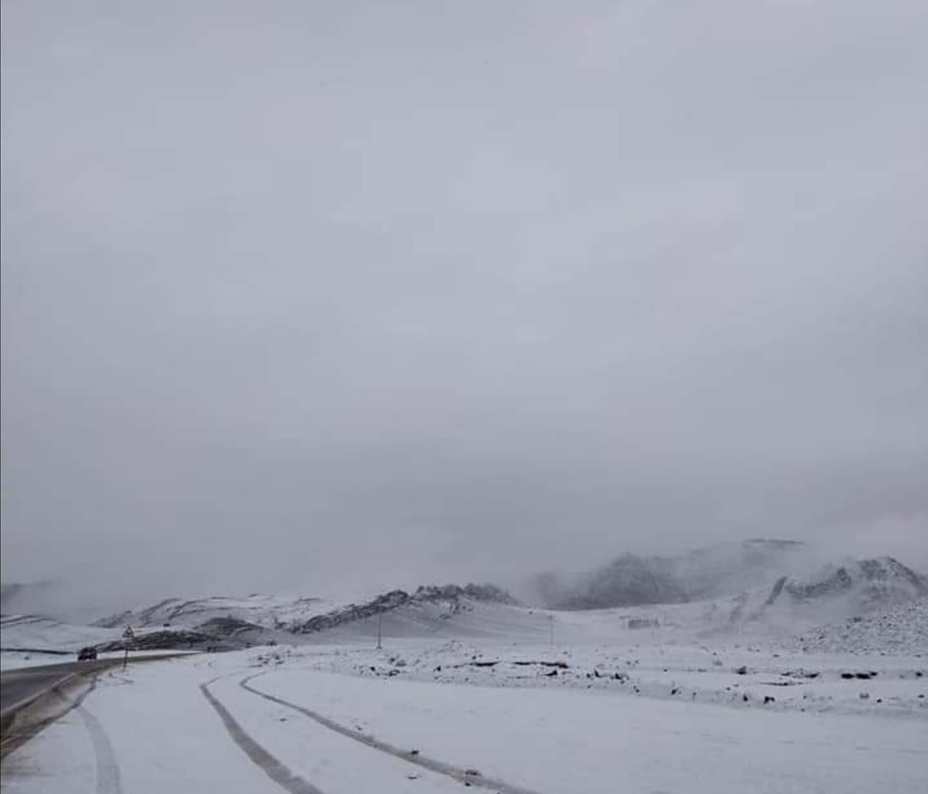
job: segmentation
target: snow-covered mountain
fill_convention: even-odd
[[[695,629],[711,632],[744,632],[779,635],[808,632],[817,626],[835,624],[893,610],[925,599],[928,594],[928,579],[890,556],[864,560],[847,560],[840,564],[827,565],[808,576],[780,576],[771,584],[759,585],[725,597],[674,605],[639,607],[643,614],[652,615],[660,614],[663,623],[688,623]]]
[[[538,593],[547,607],[564,609],[597,609],[625,606],[684,603],[721,597],[773,582],[782,575],[796,573],[808,565],[804,544],[795,541],[758,539],[735,543],[728,543],[695,550],[683,555],[665,557],[624,554],[607,565],[569,581],[561,581],[549,574],[539,581]]]
[[[192,599],[168,598],[151,606],[128,610],[98,620],[94,625],[105,627],[165,627],[195,629],[212,621],[233,618],[264,628],[280,629],[337,608],[341,604],[313,597],[252,594],[242,598],[218,596]]]
[[[430,631],[424,625],[468,610],[476,603],[514,605],[515,601],[508,593],[494,586],[469,584],[463,587],[457,585],[423,586],[412,592],[395,590],[361,602],[335,601],[303,596],[293,597],[254,594],[244,598],[212,597],[197,599],[170,598],[148,607],[121,612],[97,621],[94,626],[113,629],[129,626],[144,632],[129,645],[138,648],[179,647],[221,649],[282,641],[299,641],[307,636],[365,622],[369,618],[395,612],[403,612],[407,632]],[[106,646],[122,646],[121,639]]]
[[[794,610],[810,606],[819,606],[851,615],[858,615],[907,603],[928,594],[928,578],[914,571],[892,557],[886,556],[868,560],[848,560],[839,565],[828,565],[812,577],[803,579],[783,577],[775,583],[765,602],[765,608],[775,608],[785,602]]]
[[[131,625],[138,635],[128,643],[134,648],[232,649],[262,644],[369,640],[377,636],[450,638],[500,636],[531,642],[549,642],[554,634],[562,642],[671,642],[721,634],[787,637],[814,636],[818,626],[833,626],[822,637],[844,632],[843,621],[854,621],[928,598],[928,579],[892,557],[845,561],[824,566],[813,573],[800,573],[810,562],[801,544],[766,540],[714,547],[671,558],[625,556],[556,593],[559,610],[520,605],[506,592],[490,585],[424,586],[412,591],[393,590],[369,599],[336,601],[303,596],[253,595],[241,598],[166,599],[153,605],[112,615],[94,624],[99,636],[80,635],[107,649],[121,648],[123,627]],[[56,628],[37,619],[20,619],[19,628]],[[57,646],[73,646],[78,638],[59,631]],[[4,625],[5,638],[15,627]]]
[[[462,587],[457,585],[423,586],[411,594],[401,590],[391,591],[362,604],[351,604],[324,614],[314,616],[305,621],[291,624],[288,629],[295,633],[306,634],[327,630],[406,607],[437,607],[442,615],[450,616],[467,608],[468,602],[515,605],[515,599],[505,591],[492,585],[469,585]]]

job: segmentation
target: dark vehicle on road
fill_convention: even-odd
[[[97,649],[92,646],[88,646],[81,649],[78,653],[78,661],[95,661],[97,658]]]

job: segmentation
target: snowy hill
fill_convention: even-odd
[[[3,650],[16,649],[36,649],[57,652],[74,652],[84,645],[100,643],[112,640],[121,634],[117,630],[100,627],[67,624],[50,618],[28,615],[3,615],[0,619],[0,629],[2,629],[2,646]]]
[[[643,557],[627,554],[571,582],[561,582],[549,574],[539,582],[538,590],[546,606],[559,609],[580,610],[683,604],[703,602],[722,614],[728,613],[731,625],[773,614],[800,619],[845,617],[904,603],[928,593],[928,579],[890,556],[864,560],[847,560],[821,567],[803,543],[778,540],[751,540],[738,544],[723,544],[672,557]]]
[[[409,601],[424,602],[455,601],[464,597],[479,601],[515,602],[508,593],[492,586],[471,584],[464,587],[454,585],[421,587],[411,595],[399,589],[360,603],[310,597],[296,597],[253,594],[242,599],[218,596],[196,599],[168,598],[152,606],[122,612],[99,620],[95,625],[105,627],[121,627],[128,624],[135,627],[200,628],[206,624],[229,619],[244,621],[259,627],[300,633],[308,633],[398,607]]]
[[[718,597],[688,600],[680,596],[679,580],[674,580],[675,590],[664,588],[657,593],[666,602],[590,610],[554,611],[559,623],[588,623],[591,637],[604,632],[607,626],[624,626],[631,630],[618,638],[641,643],[682,642],[728,636],[749,638],[754,642],[795,637],[811,638],[805,645],[844,648],[839,640],[847,634],[846,623],[852,623],[852,634],[869,631],[870,640],[857,642],[872,648],[879,647],[875,637],[881,627],[893,626],[888,635],[894,647],[928,647],[919,637],[928,634],[924,608],[918,609],[928,593],[928,579],[889,556],[866,560],[849,560],[819,568],[813,575],[774,576],[777,568],[767,565],[757,572],[758,584]],[[661,567],[625,565],[610,568],[626,577],[622,584],[653,586]],[[733,574],[722,580],[725,587],[733,586],[738,580]],[[820,642],[817,627],[825,627]],[[667,594],[677,595],[670,604]],[[663,562],[663,571],[673,570]],[[630,579],[629,571],[641,578]],[[634,592],[628,586],[623,593]]]
[[[217,596],[195,599],[169,598],[147,607],[124,611],[96,621],[95,626],[111,628],[133,627],[139,635],[129,643],[129,648],[145,650],[176,648],[225,650],[297,640],[290,632],[295,625],[338,608],[339,603],[310,597],[292,597],[254,594],[243,598]],[[121,649],[126,644],[121,637],[100,646],[109,650]]]
[[[295,597],[253,594],[243,598],[224,597],[220,596],[192,599],[168,598],[152,606],[124,611],[96,621],[95,625],[105,627],[121,627],[127,625],[138,627],[162,627],[195,628],[214,620],[232,618],[265,628],[279,629],[337,608],[337,603],[311,597]]]
[[[890,556],[864,560],[848,560],[838,565],[828,565],[815,575],[804,579],[781,577],[773,586],[763,603],[754,613],[754,617],[764,614],[785,614],[804,619],[839,620],[907,604],[928,595],[928,579]]]
[[[691,603],[677,608],[676,612],[681,615],[686,608],[694,629],[701,622],[706,631],[782,635],[809,631],[815,626],[834,623],[909,604],[928,596],[928,579],[891,557],[864,560],[850,560],[826,566],[808,577],[781,576],[773,584],[754,587],[732,596]],[[691,611],[699,606],[703,610],[698,616]]]
[[[197,599],[170,598],[148,607],[124,611],[97,621],[96,627],[119,628],[129,625],[147,632],[131,645],[138,648],[195,647],[222,649],[274,642],[301,642],[308,636],[356,624],[347,634],[368,632],[369,619],[396,612],[387,623],[402,635],[434,634],[445,618],[467,612],[475,604],[514,605],[514,599],[506,592],[491,585],[468,585],[464,587],[453,585],[420,587],[412,593],[395,590],[358,603],[306,597],[269,596],[255,594],[244,598],[212,597]],[[106,647],[121,645],[121,640],[109,643]]]
[[[908,603],[864,615],[859,615],[816,627],[797,638],[795,645],[806,652],[895,654],[900,653],[928,653],[928,594]]]
[[[565,609],[598,609],[611,607],[682,603],[709,599],[740,592],[748,588],[771,583],[784,574],[797,573],[807,566],[804,544],[795,541],[758,539],[718,545],[671,557],[622,555],[605,566],[568,582],[560,582],[550,574],[540,584],[539,591],[546,606]]]
[[[821,642],[843,635],[843,622],[908,604],[928,595],[928,579],[891,557],[846,561],[824,567],[810,576],[783,573],[784,568],[800,568],[801,545],[777,541],[753,541],[735,546],[717,547],[674,558],[624,557],[592,575],[560,611],[518,605],[508,593],[493,586],[426,586],[413,591],[394,590],[366,600],[340,602],[308,597],[253,595],[243,598],[166,599],[152,606],[118,613],[73,636],[54,621],[23,619],[20,628],[32,627],[35,643],[17,642],[18,647],[68,647],[91,642],[109,650],[122,647],[121,628],[131,624],[140,634],[130,645],[138,649],[179,648],[225,650],[272,643],[369,642],[375,637],[457,639],[492,638],[521,642],[640,644],[678,643],[725,636],[751,636],[753,642],[771,638],[809,637],[813,646],[817,626],[838,626],[825,632]],[[616,600],[633,603],[596,609],[582,608],[584,604],[609,603]],[[916,613],[898,626],[898,635],[920,619]],[[873,628],[870,619],[851,628]]]

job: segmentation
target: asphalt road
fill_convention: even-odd
[[[0,713],[6,712],[8,708],[13,707],[37,694],[50,688],[75,673],[90,673],[123,664],[123,657],[112,657],[90,662],[72,662],[22,668],[0,672]],[[134,663],[154,661],[185,655],[184,653],[168,651],[164,653],[145,655],[134,657],[130,653],[129,662]]]
[[[0,713],[63,680],[76,672],[91,672],[113,664],[113,660],[102,660],[95,662],[73,662],[16,669],[0,673]]]

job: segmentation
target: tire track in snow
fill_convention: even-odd
[[[99,721],[82,706],[78,704],[76,711],[84,723],[90,737],[94,752],[95,762],[96,790],[98,794],[122,794],[120,771],[112,745],[105,731]]]
[[[119,768],[111,742],[99,721],[82,706],[84,700],[95,690],[99,677],[98,673],[92,680],[91,685],[74,700],[57,687],[52,690],[57,696],[67,704],[67,709],[61,714],[54,716],[55,721],[72,710],[78,714],[87,730],[94,753],[96,788],[97,794],[122,794],[121,777]]]
[[[230,713],[208,689],[215,680],[200,685],[200,689],[211,706],[216,710],[233,741],[242,749],[252,762],[262,769],[273,781],[292,794],[325,794],[307,781],[294,773],[247,734]]]
[[[371,748],[448,777],[467,786],[489,789],[500,794],[542,794],[537,791],[473,773],[465,769],[418,754],[413,756],[408,752],[372,736],[358,733],[331,719],[311,710],[251,687],[248,682],[264,673],[258,673],[246,677],[239,682],[239,686],[251,693],[267,700],[296,711],[337,733]]]

